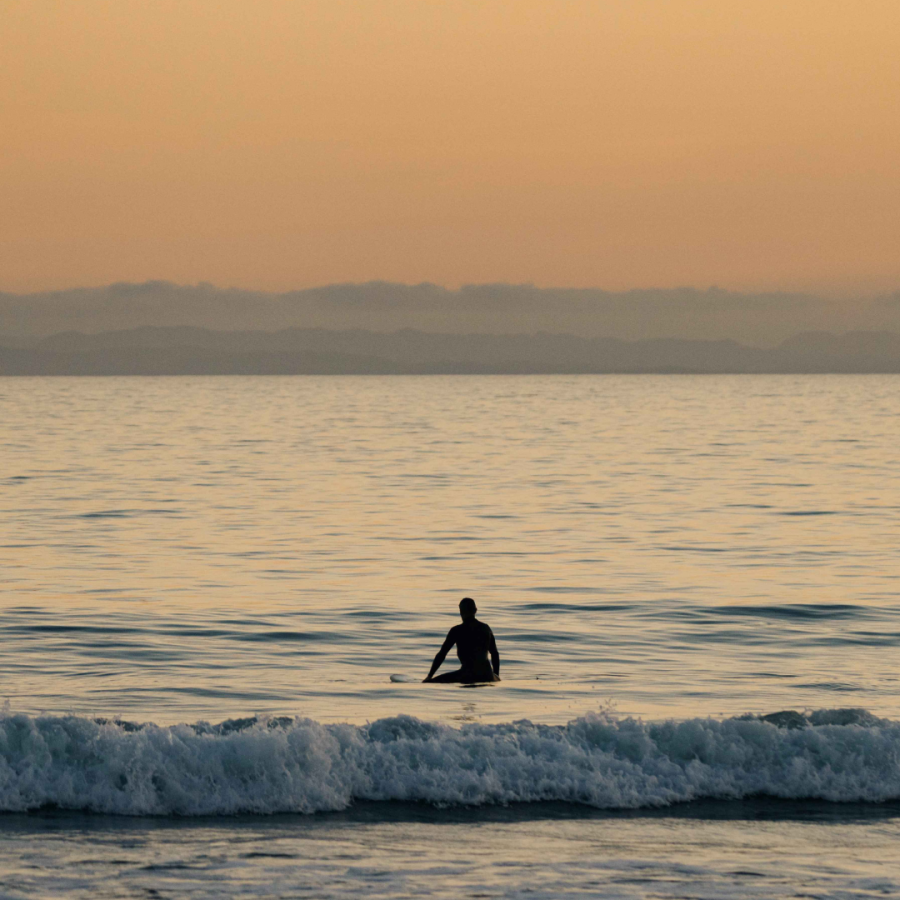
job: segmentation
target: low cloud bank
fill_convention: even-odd
[[[0,294],[0,346],[22,346],[61,332],[74,331],[90,334],[147,327],[166,328],[185,327],[226,331],[279,331],[290,329],[362,330],[375,333],[391,333],[405,329],[457,335],[533,335],[541,332],[636,341],[663,339],[716,341],[733,340],[752,347],[772,347],[803,332],[900,331],[900,293],[870,300],[834,302],[808,295],[780,293],[744,294],[715,289],[646,290],[614,293],[593,289],[543,289],[528,285],[472,285],[453,291],[431,284],[407,285],[379,282],[337,285],[279,294],[217,288],[211,285],[182,286],[155,281],[27,295]]]

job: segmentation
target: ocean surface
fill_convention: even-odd
[[[900,897],[900,553],[900,376],[743,376],[559,376],[0,378],[0,704],[0,897],[444,896],[449,897]],[[482,687],[421,684],[463,596],[473,596],[498,639],[502,681]]]

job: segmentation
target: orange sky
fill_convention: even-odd
[[[900,288],[900,2],[896,0],[255,0],[0,0],[0,290],[19,292],[152,278],[277,290],[334,282],[379,279],[446,284],[495,281],[610,288],[715,284],[736,289],[813,289],[847,294]]]

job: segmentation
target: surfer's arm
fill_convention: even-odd
[[[452,628],[444,642],[434,659],[430,671],[424,680],[425,682],[430,681],[437,670],[441,666],[449,651],[454,645],[456,641]]]
[[[493,673],[499,681],[500,661],[499,652],[498,652],[495,639],[491,631],[491,635],[489,647],[489,651]]]

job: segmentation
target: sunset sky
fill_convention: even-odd
[[[447,0],[0,0],[0,291],[24,292],[147,279],[276,290],[373,279],[444,284],[500,281],[613,289],[678,286],[810,290],[846,295],[900,289],[900,3],[895,0]]]

